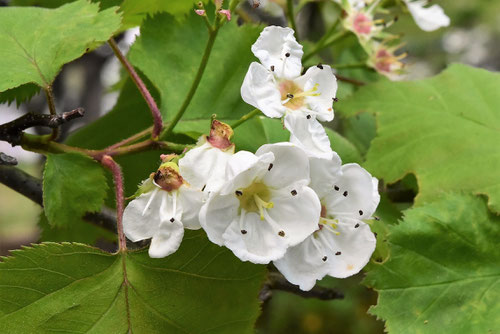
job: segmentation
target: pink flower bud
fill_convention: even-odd
[[[230,10],[229,10],[223,9],[225,10],[220,10],[219,12],[225,15],[228,21],[232,20],[231,19],[231,14]]]
[[[205,10],[203,9],[198,9],[194,11],[196,12],[195,13],[200,16],[205,16],[206,14],[205,15]]]

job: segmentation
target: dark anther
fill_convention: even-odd
[[[323,69],[323,65],[322,64],[318,64],[317,66],[319,69]]]
[[[274,73],[275,67],[273,64],[270,68],[272,72],[273,71]]]
[[[155,182],[158,183],[162,176],[162,175],[161,171],[158,170],[155,174],[153,179],[154,179]]]
[[[243,194],[240,190],[236,190],[235,192],[236,196],[242,196]]]
[[[293,99],[292,98],[295,96],[293,94],[289,93],[287,94],[287,98]]]
[[[292,196],[296,196],[297,195],[297,191],[296,190],[292,190],[291,192]]]
[[[381,258],[376,258],[375,262],[376,261],[378,263],[382,263],[383,261],[383,259]]]
[[[270,162],[268,169],[269,172],[273,167],[273,164],[271,163]]]
[[[172,223],[176,220],[172,217],[170,220],[171,223],[172,221]]]
[[[243,234],[247,234],[247,231],[245,230],[241,230],[242,235]]]
[[[327,261],[327,256],[325,256],[321,259],[325,262]]]
[[[285,232],[282,230],[281,229],[278,233],[278,234],[280,237],[284,237],[285,236]]]
[[[373,218],[377,221],[380,221],[380,218],[379,217],[375,217]]]
[[[346,191],[348,190],[344,191],[343,196],[346,197],[348,196],[348,191]]]
[[[336,185],[335,184],[334,188],[337,192],[338,191],[341,189]]]
[[[287,52],[285,55],[286,57],[290,57],[290,53]]]
[[[394,22],[397,22],[399,19],[399,17],[397,16],[394,17]]]
[[[204,191],[206,187],[206,183],[202,188],[201,191]]]
[[[357,228],[360,226],[358,222],[357,225],[356,223],[354,227]]]
[[[340,251],[336,252],[335,255],[338,255],[336,256],[341,255],[341,252]]]
[[[359,210],[359,215],[363,216],[361,215],[363,215],[363,211],[361,210]]]
[[[331,99],[335,102],[338,102],[338,98],[334,97]]]
[[[374,236],[377,237],[377,233],[375,232],[374,231]]]
[[[307,119],[311,119],[311,115],[307,115],[306,117]]]

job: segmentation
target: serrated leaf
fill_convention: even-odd
[[[186,18],[181,21],[168,14],[160,14],[146,20],[141,27],[141,34],[132,47],[128,55],[130,61],[146,75],[160,92],[162,102],[161,110],[165,120],[171,120],[180,108],[194,80],[208,40],[208,33],[203,19],[192,11]],[[215,112],[220,119],[236,119],[253,109],[241,99],[240,88],[249,65],[252,61],[256,60],[250,50],[251,45],[255,42],[261,29],[255,26],[245,25],[239,27],[234,20],[225,24],[220,30],[214,44],[204,75],[183,119],[208,119]]]
[[[107,184],[103,168],[96,162],[89,157],[80,154],[72,153],[65,153],[63,154],[48,154],[44,172],[43,183],[43,201],[45,213],[50,223],[55,226],[69,226],[71,222],[82,217],[87,212],[95,212],[100,210],[106,196]]]
[[[265,267],[241,262],[228,251],[209,242],[200,231],[188,233],[178,251],[165,259],[150,259],[146,251],[112,254],[81,244],[64,244],[46,243],[14,252],[0,264],[0,333],[51,333],[55,332],[130,333],[251,333],[259,311],[258,293],[264,277]]]
[[[9,106],[12,102],[16,101],[16,105],[19,109],[20,104],[29,100],[40,91],[40,87],[32,83],[28,83],[5,91],[0,93],[0,103],[7,103]]]
[[[500,217],[492,215],[483,199],[469,195],[447,194],[445,198],[430,204],[407,211],[403,222],[398,225],[389,227],[389,235],[390,259],[382,265],[373,265],[366,279],[365,283],[379,292],[378,305],[370,309],[372,313],[386,321],[386,329],[391,333],[465,333],[495,333],[500,331],[500,305],[498,301],[500,297],[500,249],[497,244],[500,237]]]
[[[175,15],[182,15],[195,8],[195,3],[199,1],[190,0],[176,1],[154,0],[144,0],[140,1],[132,0],[124,0],[121,6],[121,10],[123,11],[123,20],[122,24],[124,29],[140,25],[143,20],[149,15],[152,16],[155,14],[162,12],[166,12]]]
[[[95,245],[97,241],[101,240],[116,241],[116,235],[117,234],[79,218],[74,217],[72,223],[61,226],[51,226],[46,218],[45,214],[41,213],[39,218],[38,225],[41,230],[40,237],[40,241],[45,242],[49,241],[56,242],[76,242]]]
[[[383,82],[362,88],[347,101],[339,102],[338,107],[346,114],[352,115],[362,111],[376,112],[378,126],[377,136],[373,141],[367,156],[366,168],[376,176],[391,184],[409,173],[415,173],[420,191],[416,199],[416,204],[420,205],[435,198],[440,192],[461,190],[488,195],[490,207],[500,213],[500,156],[497,151],[500,140],[500,74],[472,68],[462,65],[454,65],[434,78],[411,82]]]
[[[27,83],[34,83],[42,87],[50,85],[62,66],[84,54],[87,48],[96,42],[103,42],[109,39],[120,26],[120,16],[116,12],[117,8],[112,8],[99,12],[99,5],[88,2],[84,0],[79,0],[55,9],[50,9],[30,7],[11,7],[3,8],[0,12],[0,70],[2,76],[0,83],[0,91],[14,88]]]

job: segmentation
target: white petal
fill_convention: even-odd
[[[210,241],[218,245],[223,245],[223,240],[222,235],[233,221],[238,217],[239,200],[232,194],[222,196],[216,192],[211,194],[207,202],[201,208],[199,216],[200,224],[207,234]]]
[[[323,228],[319,233],[321,234],[320,240],[327,243],[323,248],[329,250],[327,261],[329,265],[328,275],[338,278],[343,278],[351,276],[358,273],[368,262],[376,246],[376,240],[375,236],[371,231],[368,225],[359,220],[346,218],[338,221],[335,231],[340,233],[337,235]]]
[[[142,194],[128,204],[124,211],[123,218],[123,224],[124,232],[128,239],[134,242],[151,238],[156,232],[160,224],[160,217],[159,212],[163,196],[167,196],[166,192],[158,188],[155,189],[155,190]]]
[[[285,127],[291,132],[290,141],[304,150],[309,157],[318,157],[327,159],[331,159],[333,155],[333,152],[330,145],[330,141],[322,125],[313,117],[307,120],[307,116],[302,113],[297,112],[293,112],[285,115]]]
[[[309,185],[317,194],[319,198],[322,198],[328,194],[332,189],[335,182],[340,177],[341,173],[341,165],[342,163],[340,158],[336,152],[333,152],[333,156],[332,159],[328,159],[316,158],[312,157],[309,159],[310,165],[310,169],[311,181]]]
[[[369,218],[375,211],[380,200],[380,196],[378,192],[378,180],[374,178],[364,169],[357,164],[344,164],[341,169],[342,174],[335,183],[330,193],[322,199],[326,207],[328,216],[332,216],[336,218],[341,217],[347,217],[363,219]]]
[[[187,152],[184,157],[179,160],[179,169],[182,176],[190,185],[198,189],[203,189],[207,191],[215,191],[225,180],[225,171],[227,162],[234,152],[234,148],[224,151],[214,147],[207,142],[202,145],[192,149]]]
[[[292,79],[299,76],[301,71],[301,60],[303,53],[302,46],[296,41],[293,30],[289,28],[285,28],[277,26],[267,26],[261,33],[257,41],[253,44],[251,49],[254,54],[260,61],[266,69],[271,69],[271,66],[274,66],[274,73],[280,78]],[[288,58],[285,54],[289,54]]]
[[[286,142],[280,143],[262,145],[257,151],[255,155],[260,156],[269,152],[273,153],[275,158],[271,165],[268,166],[268,170],[265,174],[263,178],[264,183],[277,189],[285,187],[295,182],[302,181],[306,184],[309,182],[309,162],[306,153],[300,148],[293,144]]]
[[[268,170],[269,164],[274,161],[274,155],[270,152],[257,156],[249,152],[243,151],[238,152],[229,159],[227,167],[228,181],[221,187],[220,194],[225,195],[229,194],[234,195],[234,191],[241,188],[245,188],[251,184],[256,179],[261,179]]]
[[[182,222],[185,228],[195,230],[201,228],[199,221],[199,214],[201,207],[203,203],[203,192],[197,189],[195,189],[187,185],[182,185],[178,191],[178,200],[181,202],[177,204],[182,208]]]
[[[301,242],[317,229],[321,210],[321,205],[318,197],[312,189],[306,186],[302,186],[298,184],[297,187],[290,192],[283,193],[276,191],[272,191],[270,200],[274,203],[274,207],[266,210],[265,219],[276,225],[278,231],[284,231],[284,237],[287,241],[288,245],[293,246]]]
[[[427,31],[433,31],[442,27],[449,26],[450,22],[449,17],[445,14],[443,9],[439,5],[435,4],[427,8],[423,7],[429,2],[426,0],[420,0],[414,1],[404,0],[408,8],[416,23],[422,30]]]
[[[175,252],[179,247],[181,243],[184,234],[184,230],[183,225],[180,221],[176,220],[172,222],[168,220],[164,220],[160,225],[158,230],[152,238],[151,243],[149,250],[149,256],[153,258],[162,258],[167,256]]]
[[[321,279],[327,274],[329,269],[325,261],[321,260],[326,256],[326,252],[319,245],[314,235],[311,235],[303,242],[296,246],[289,248],[284,256],[284,257],[273,262],[276,267],[285,277],[292,284],[298,285],[301,290],[307,291],[313,288],[317,280]]]
[[[247,103],[262,111],[267,117],[276,118],[282,117],[286,109],[281,103],[281,94],[277,85],[271,72],[258,63],[252,62],[241,86],[241,95],[243,100]]]
[[[335,230],[340,233],[337,235],[324,227],[320,230],[316,232],[302,243],[294,247],[289,248],[284,257],[274,262],[275,265],[286,278],[292,283],[298,285],[303,290],[309,290],[315,285],[315,281],[321,279],[326,275],[338,278],[343,278],[351,276],[359,272],[368,262],[376,246],[376,240],[368,225],[360,221],[352,219],[347,219],[339,221]]]
[[[223,236],[225,246],[232,250],[235,255],[243,261],[248,261],[260,264],[266,264],[283,256],[288,246],[286,240],[278,235],[272,226],[261,220],[259,214],[251,212],[245,214],[242,220],[234,220]],[[242,233],[243,229],[246,233]]]
[[[311,110],[317,112],[316,117],[321,121],[330,121],[334,119],[333,104],[333,99],[335,98],[337,90],[337,80],[329,65],[321,65],[320,67],[316,66],[310,67],[304,75],[294,80],[305,92],[312,90],[316,85],[317,89],[314,93],[319,94],[318,96],[305,96],[305,102]]]

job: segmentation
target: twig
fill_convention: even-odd
[[[2,152],[0,152],[0,165],[13,166],[17,165],[18,163],[16,159],[15,158],[5,154]]]
[[[298,286],[292,284],[285,279],[281,274],[274,272],[269,272],[267,281],[262,289],[259,297],[260,297],[262,301],[269,300],[272,296],[272,290],[277,290],[289,292],[305,298],[314,298],[322,300],[326,300],[343,299],[344,297],[343,293],[329,288],[324,287],[316,286],[312,289],[308,291],[300,290]]]
[[[315,48],[310,52],[304,55],[302,60],[304,63],[310,58],[317,53],[323,49],[328,47],[332,45],[349,34],[349,31],[345,30],[343,30],[334,35],[330,40],[321,44],[317,44]]]
[[[26,173],[18,168],[9,166],[0,166],[0,182],[8,187],[30,199],[34,202],[43,207],[43,199],[42,182],[41,180]],[[103,209],[103,212],[97,213],[86,213],[83,218],[83,219],[96,225],[112,231],[116,231],[116,220],[113,215],[107,212],[107,209]]]
[[[55,116],[57,115],[57,113],[55,105],[55,99],[53,94],[52,87],[53,86],[49,85],[44,88],[44,90],[46,94],[46,98],[49,109],[50,115]],[[58,127],[54,127],[52,132],[51,137],[52,140],[56,140],[59,135],[59,129]]]
[[[287,7],[286,14],[290,25],[293,30],[294,30],[296,39],[299,40],[298,32],[297,29],[295,21],[293,4],[293,0],[287,0]]]
[[[257,115],[261,113],[262,112],[258,109],[255,109],[250,112],[244,115],[238,120],[231,124],[231,127],[234,129],[239,126],[243,123]]]
[[[10,122],[0,125],[0,140],[7,141],[13,146],[20,145],[24,130],[34,126],[43,126],[51,128],[56,128],[60,125],[73,119],[82,117],[85,111],[81,108],[77,108],[77,109],[57,115],[41,114],[30,112]]]
[[[152,139],[157,139],[159,136],[163,128],[163,125],[161,113],[154,99],[150,93],[146,86],[133,67],[119,49],[115,41],[111,38],[108,42],[110,46],[119,60],[127,71],[139,90],[148,105],[153,117],[154,124],[152,134]]]
[[[357,86],[364,86],[366,83],[355,79],[349,78],[335,74],[337,80],[345,82],[350,83]]]
[[[123,225],[124,197],[124,193],[123,178],[121,168],[113,159],[111,156],[106,155],[101,158],[102,165],[109,169],[112,173],[115,186],[116,202],[117,226],[118,237],[119,243],[119,251],[122,252],[127,251],[126,240],[123,229]]]

